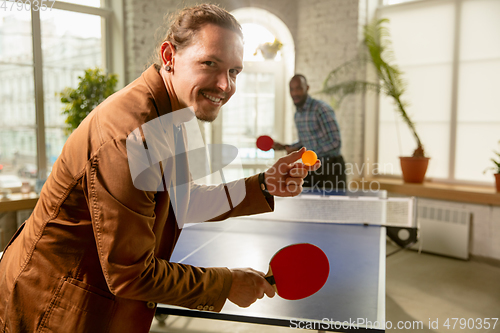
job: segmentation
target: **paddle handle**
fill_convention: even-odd
[[[267,282],[273,286],[277,294],[278,292],[276,284],[276,281],[275,281],[271,266],[269,266],[269,269],[267,273],[264,278],[265,278]]]
[[[265,278],[268,283],[269,281],[269,284],[274,285],[276,284],[275,280],[273,275],[269,275],[271,276],[266,276]]]

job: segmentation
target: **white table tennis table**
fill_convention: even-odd
[[[384,226],[357,224],[320,223],[303,221],[282,221],[248,218],[235,218],[222,222],[211,222],[201,223],[184,229],[170,261],[205,267],[250,267],[267,273],[269,261],[275,252],[285,246],[296,243],[311,243],[320,247],[328,256],[330,264],[330,274],[327,282],[319,292],[305,299],[291,301],[282,299],[277,295],[273,298],[264,297],[247,308],[240,308],[228,300],[220,313],[194,310],[159,304],[156,313],[183,316],[309,329],[319,331],[354,332],[385,332],[385,279],[386,231]]]

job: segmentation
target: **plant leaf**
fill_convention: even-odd
[[[60,99],[64,106],[62,114],[67,115],[65,122],[67,125],[66,134],[70,134],[92,110],[108,97],[115,92],[115,89],[118,79],[116,74],[107,74],[98,68],[85,70],[83,76],[78,76],[79,83],[77,88],[65,88],[60,94]]]
[[[327,76],[323,84],[323,88],[320,92],[330,95],[337,105],[348,95],[363,93],[370,91],[381,92],[393,99],[395,105],[395,109],[412,132],[417,144],[417,148],[415,151],[424,156],[423,150],[423,146],[416,130],[415,125],[406,111],[408,103],[401,98],[406,90],[406,83],[403,78],[403,72],[394,64],[394,57],[391,46],[390,34],[388,29],[385,25],[390,21],[384,17],[383,19],[375,20],[365,26],[363,31],[364,35],[362,47],[356,57],[334,68]],[[370,82],[365,79],[365,69],[366,63],[373,67],[380,83]]]

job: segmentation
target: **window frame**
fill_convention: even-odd
[[[101,7],[94,7],[57,1],[55,1],[51,9],[61,10],[91,15],[100,16],[102,21],[101,27],[101,40],[104,69],[111,72],[118,74],[119,79],[118,86],[123,88],[125,80],[125,66],[124,53],[117,50],[124,50],[123,33],[123,3],[119,0],[101,0]],[[35,98],[35,112],[37,147],[37,162],[39,173],[39,177],[43,179],[47,177],[46,135],[44,97],[43,67],[40,12],[30,6],[31,16],[32,39],[33,51],[34,90]],[[111,38],[115,36],[119,38]]]

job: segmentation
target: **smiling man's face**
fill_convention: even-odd
[[[172,81],[173,86],[181,107],[193,107],[196,117],[201,120],[210,122],[216,119],[222,105],[226,103],[235,92],[236,88],[236,77],[243,68],[243,41],[237,33],[213,24],[205,24],[193,37],[193,43],[174,54]]]

